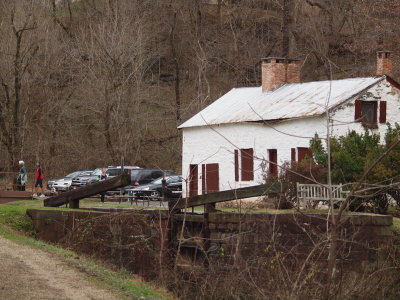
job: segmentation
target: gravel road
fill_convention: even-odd
[[[0,299],[81,299],[116,299],[110,291],[98,287],[93,283],[87,280],[84,275],[70,268],[64,263],[60,261],[43,251],[26,246],[17,244],[0,236]]]

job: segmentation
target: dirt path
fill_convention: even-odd
[[[17,244],[0,236],[0,299],[116,299],[109,291],[102,289],[85,279],[83,275],[67,266],[63,263],[53,258],[46,253],[40,250]]]

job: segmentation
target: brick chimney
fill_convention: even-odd
[[[377,51],[377,74],[378,76],[385,75],[392,76],[392,52],[390,51]]]
[[[273,57],[270,57],[262,59],[262,92],[271,91],[275,89],[281,85],[287,83],[300,83],[300,73],[301,61],[299,60],[283,58]]]

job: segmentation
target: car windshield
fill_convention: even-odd
[[[162,179],[164,178],[160,177],[162,178],[159,178],[155,180],[154,180],[149,184],[162,184]]]
[[[173,176],[168,178],[167,179],[167,183],[173,183],[182,182],[182,178],[179,176]]]
[[[80,171],[76,171],[74,172],[73,172],[65,176],[65,177],[70,178],[72,178],[77,176],[82,172]]]
[[[112,169],[108,169],[106,172],[107,176],[117,176],[121,174],[121,168],[114,168]],[[133,171],[132,169],[124,169],[124,172],[125,174],[129,174],[129,170],[131,170],[132,173]],[[100,173],[101,175],[101,172]]]
[[[79,174],[78,176],[90,176],[91,175],[93,171],[87,170],[89,171],[84,171]]]
[[[182,181],[180,177],[178,176],[174,176],[170,177],[166,177],[166,182],[169,183],[173,183]],[[154,180],[149,184],[162,184],[162,179],[164,178],[160,177],[162,178],[159,178],[155,180]]]
[[[108,169],[106,172],[107,175],[110,176],[117,176],[121,173],[121,169]]]
[[[91,175],[98,176],[102,174],[102,168],[98,168],[94,170],[91,174]]]

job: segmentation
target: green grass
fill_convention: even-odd
[[[394,217],[393,218],[393,223],[392,228],[393,232],[397,235],[400,235],[400,218]]]
[[[51,256],[71,267],[85,274],[88,279],[96,284],[112,291],[122,299],[173,299],[165,290],[153,286],[147,283],[142,282],[139,277],[125,270],[115,271],[87,257],[81,257],[75,252],[68,250],[33,239],[35,232],[32,220],[26,215],[26,210],[30,208],[39,208],[43,207],[43,201],[39,200],[30,200],[26,201],[18,201],[0,205],[0,235],[19,244],[24,245],[47,252]],[[59,209],[57,208],[46,208],[47,209]]]
[[[42,206],[42,201],[38,200],[27,200],[23,201],[18,201],[0,205],[0,230],[5,228],[5,227],[34,237],[35,233],[34,227],[31,219],[26,213],[27,208],[38,208]]]
[[[153,208],[156,209],[169,209],[166,207],[155,207],[149,206],[151,207],[145,206],[140,206],[130,205],[129,203],[123,202],[120,204],[117,202],[109,202],[101,203],[100,199],[94,198],[85,198],[80,201],[80,207],[89,208],[128,208],[138,210]]]

